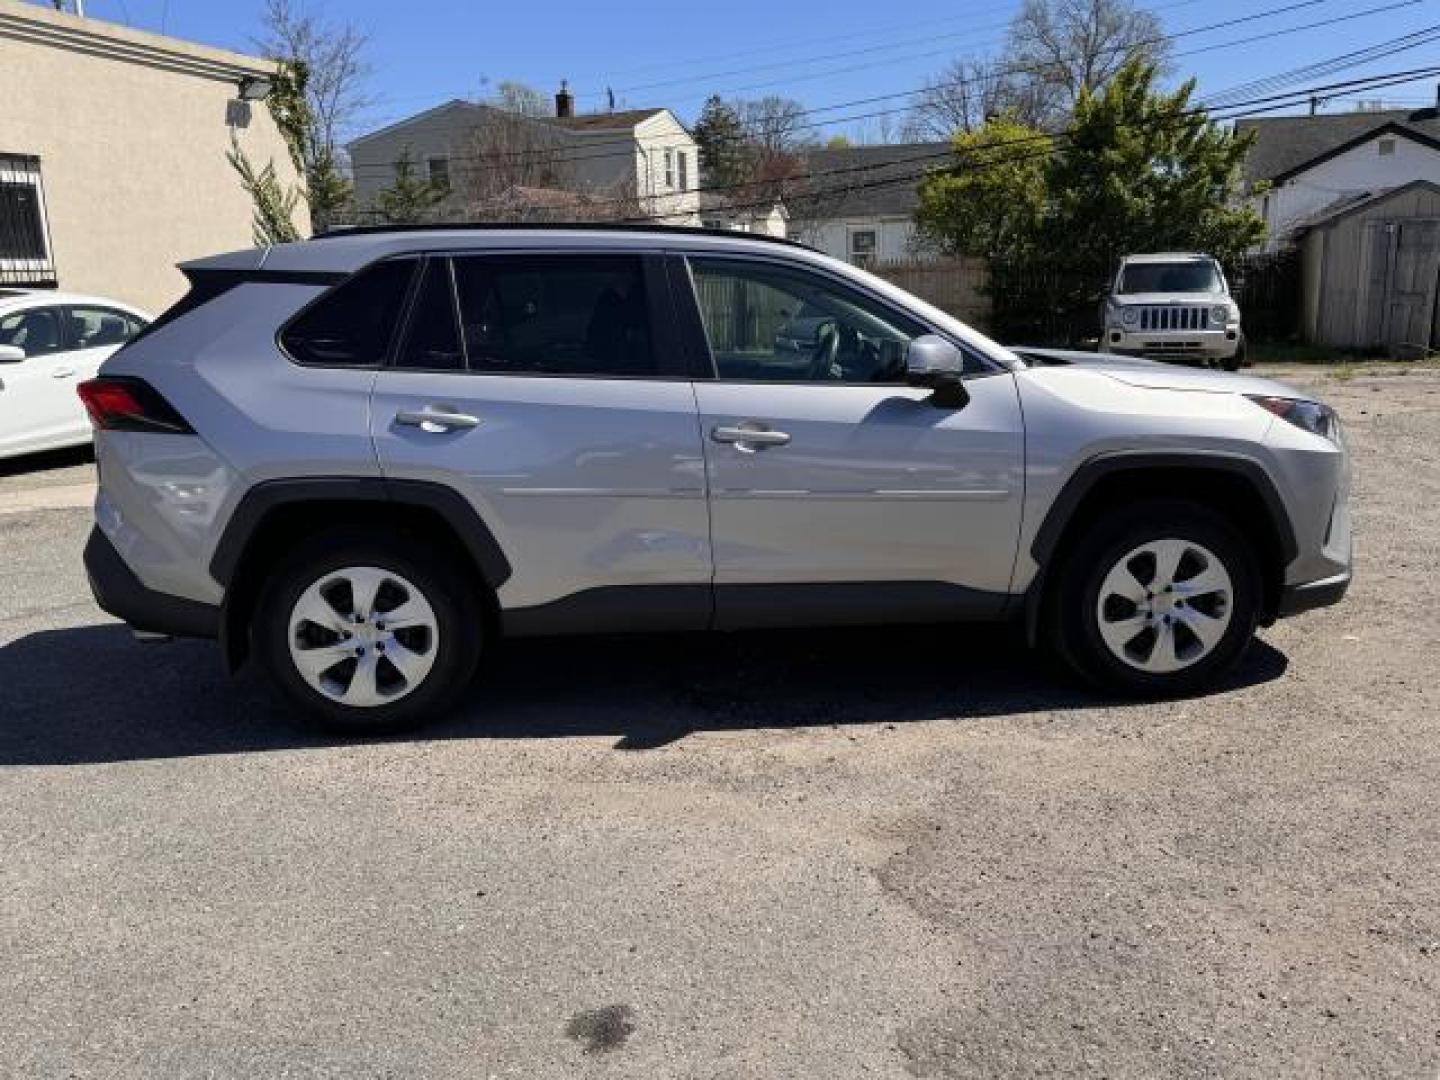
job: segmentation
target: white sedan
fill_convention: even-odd
[[[91,440],[91,425],[75,388],[80,382],[95,377],[102,362],[150,323],[152,317],[139,309],[115,300],[50,291],[0,289],[0,458],[87,443]]]

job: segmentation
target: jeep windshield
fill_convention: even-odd
[[[1117,293],[1124,294],[1165,293],[1223,293],[1223,282],[1214,264],[1200,261],[1130,263],[1123,268]]]

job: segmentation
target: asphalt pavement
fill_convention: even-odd
[[[1440,375],[1309,377],[1341,409],[1357,452],[1358,583],[1346,603],[1266,630],[1227,685],[1206,698],[1146,706],[1100,700],[1000,633],[938,629],[585,639],[507,644],[489,658],[460,718],[415,737],[353,743],[308,735],[250,672],[232,680],[206,643],[142,646],[92,605],[79,563],[94,467],[81,455],[0,467],[0,1072],[20,1077],[530,1077],[1435,1076],[1440,1065],[1440,700],[1435,563],[1440,554]]]

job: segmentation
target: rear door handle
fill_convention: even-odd
[[[711,432],[711,438],[716,442],[736,445],[738,449],[751,451],[769,447],[786,446],[792,439],[788,433],[767,428],[753,421],[747,421],[734,426],[715,426]]]
[[[73,377],[77,372],[74,368],[67,367],[65,368],[57,368],[52,371],[52,377],[57,379]]]
[[[427,432],[436,433],[454,430],[472,429],[478,427],[481,421],[478,417],[460,412],[448,406],[434,405],[418,411],[402,410],[395,415],[395,424],[418,427]]]

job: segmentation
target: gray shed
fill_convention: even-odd
[[[1305,340],[1316,344],[1357,349],[1385,348],[1397,355],[1414,357],[1440,347],[1440,185],[1427,180],[1418,180],[1386,190],[1339,201],[1305,225],[1300,242],[1302,268],[1301,325]]]

